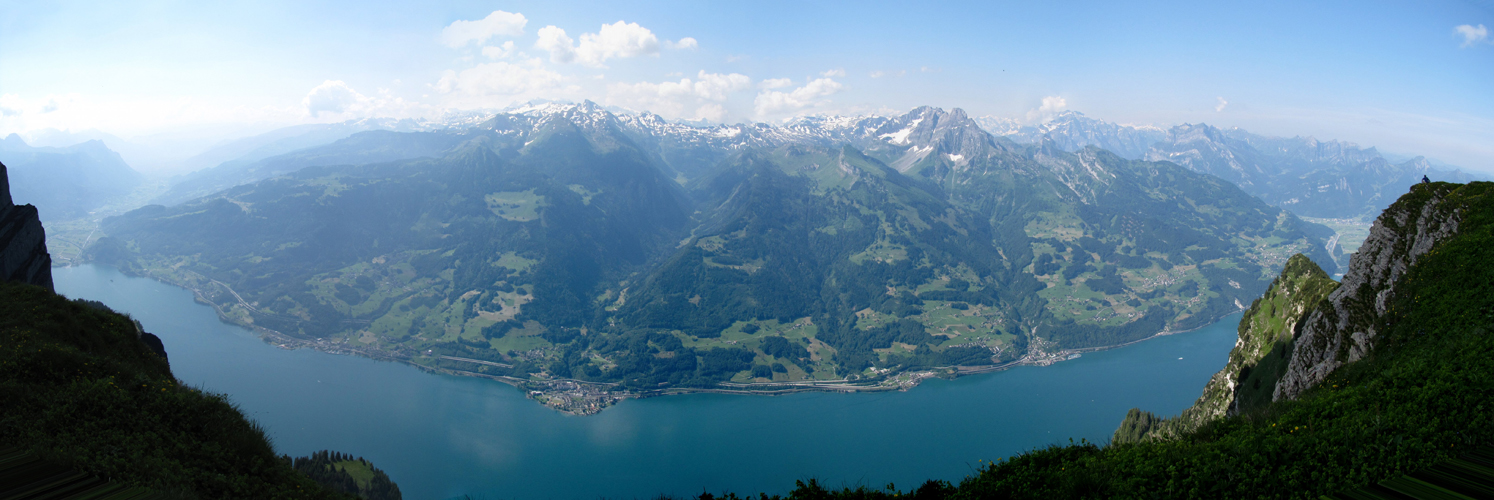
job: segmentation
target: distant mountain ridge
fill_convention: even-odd
[[[353,135],[368,132],[426,132],[438,134],[469,129],[492,116],[491,112],[481,110],[449,112],[435,120],[372,118],[325,124],[307,124],[288,127],[222,144],[182,161],[189,172],[173,180],[169,190],[152,199],[151,203],[174,204],[239,185],[264,179],[306,167],[395,160],[427,156],[446,150],[455,145],[437,139],[432,142],[409,141],[384,145],[378,153],[366,152],[350,157],[337,152],[344,150],[335,144],[347,140]],[[378,141],[392,136],[377,134],[352,141]]]
[[[1127,159],[1142,159],[1154,143],[1167,139],[1167,131],[1158,127],[1146,125],[1123,125],[1092,118],[1075,111],[1063,111],[1048,120],[1032,125],[1020,125],[1016,120],[993,117],[983,117],[976,120],[986,129],[996,135],[1006,137],[1018,143],[1037,143],[1047,140],[1052,141],[1059,147],[1067,151],[1075,151],[1087,146],[1097,146],[1111,151]]]
[[[1361,149],[1350,143],[1302,138],[1276,138],[1254,135],[1238,129],[1223,130],[1205,125],[1184,124],[1168,129],[1147,125],[1119,124],[1093,118],[1076,111],[1062,111],[1042,121],[1025,125],[1014,119],[985,116],[972,119],[981,129],[1019,144],[1053,143],[1056,148],[1073,153],[1091,145],[1114,152],[1123,158],[1174,162],[1193,170],[1223,177],[1255,196],[1304,216],[1326,218],[1366,217],[1383,209],[1401,188],[1425,175],[1440,181],[1463,182],[1483,177],[1437,166],[1418,158],[1392,163],[1373,148]],[[155,202],[172,204],[286,171],[250,166],[274,156],[326,145],[360,131],[460,131],[499,116],[542,116],[571,106],[588,107],[612,115],[622,130],[666,165],[682,181],[702,174],[697,167],[721,160],[725,153],[747,147],[774,147],[792,143],[830,144],[841,143],[868,144],[889,131],[877,132],[898,117],[872,115],[850,116],[818,115],[796,117],[780,123],[753,123],[706,125],[667,120],[652,113],[605,108],[589,103],[536,102],[502,109],[453,112],[439,119],[426,121],[365,119],[334,124],[295,126],[231,143],[198,156],[222,160],[219,166],[187,175]],[[431,151],[389,154],[388,159],[430,156]],[[314,164],[331,165],[325,159]]]
[[[977,121],[989,131],[1019,143],[1053,142],[1055,146],[1070,152],[1093,144],[1127,158],[1174,162],[1191,170],[1215,175],[1234,183],[1254,196],[1303,216],[1319,218],[1362,218],[1367,219],[1387,207],[1407,187],[1426,176],[1436,181],[1465,182],[1487,178],[1445,166],[1437,167],[1420,156],[1394,163],[1374,148],[1363,149],[1352,143],[1337,141],[1320,141],[1312,137],[1281,138],[1256,135],[1240,129],[1221,129],[1203,124],[1181,124],[1165,130],[1154,126],[1121,125],[1094,119],[1077,112],[1066,111],[1035,125],[1022,125],[1015,120],[984,116]]]
[[[94,140],[62,148],[30,146],[16,134],[12,134],[0,141],[0,160],[9,165],[15,199],[37,206],[40,214],[45,220],[66,220],[85,216],[91,211],[127,194],[142,182],[143,176],[126,164],[119,154],[111,150],[102,141]]]
[[[1331,268],[1334,258],[1322,245],[1331,232],[1263,203],[1226,182],[1169,164],[1130,161],[1093,146],[1071,154],[1054,144],[1024,145],[987,133],[962,111],[922,107],[897,117],[805,118],[782,125],[748,124],[696,127],[668,122],[653,115],[617,115],[588,102],[574,105],[547,103],[511,110],[460,132],[363,132],[329,145],[260,160],[262,166],[336,153],[338,160],[288,165],[266,178],[170,207],[151,206],[108,220],[86,258],[193,288],[233,320],[279,331],[279,341],[349,349],[441,368],[520,377],[536,374],[618,384],[639,391],[733,383],[835,380],[896,386],[898,373],[1056,357],[1063,349],[1111,345],[1171,330],[1196,328],[1245,306],[1292,253],[1307,253]],[[468,366],[441,356],[513,365]],[[394,156],[420,150],[422,158]]]
[[[1463,172],[1436,169],[1421,157],[1394,165],[1373,148],[1363,149],[1352,143],[1337,141],[1320,141],[1312,137],[1276,138],[1260,136],[1237,129],[1220,129],[1206,125],[1183,124],[1168,131],[1168,139],[1155,144],[1145,157],[1151,161],[1169,161],[1226,179],[1268,202],[1305,216],[1328,218],[1353,218],[1370,216],[1384,210],[1407,188],[1426,176],[1438,181],[1466,182],[1480,178]]]

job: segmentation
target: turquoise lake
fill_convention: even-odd
[[[816,478],[826,485],[913,488],[930,478],[958,481],[984,461],[1071,439],[1106,442],[1129,408],[1136,407],[1173,416],[1193,402],[1210,376],[1224,365],[1235,339],[1239,313],[1198,331],[1163,337],[1045,367],[1024,367],[949,381],[933,380],[906,392],[862,394],[807,393],[773,397],[702,394],[625,401],[592,417],[567,416],[528,400],[514,387],[487,380],[431,374],[406,365],[304,350],[283,350],[264,343],[248,330],[220,322],[211,308],[194,302],[191,292],[151,280],[127,277],[108,267],[83,266],[53,269],[57,292],[71,297],[98,300],[137,319],[164,341],[175,376],[189,384],[227,395],[270,433],[278,452],[298,456],[329,448],[369,459],[388,473],[408,499],[443,499],[466,494],[489,499],[655,498],[661,494],[681,496],[707,492],[787,493],[797,480]]]

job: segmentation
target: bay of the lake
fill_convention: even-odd
[[[1043,367],[1024,367],[949,381],[935,379],[906,392],[858,394],[805,393],[774,397],[700,394],[625,401],[592,417],[567,416],[527,400],[516,388],[489,380],[432,374],[405,365],[307,350],[283,350],[265,343],[246,329],[220,322],[211,308],[194,302],[189,291],[147,279],[128,277],[109,267],[87,265],[53,270],[57,291],[69,297],[98,300],[133,317],[164,340],[174,375],[186,383],[226,395],[269,431],[278,452],[298,456],[327,448],[367,458],[388,473],[409,499],[444,499],[465,494],[492,499],[644,498],[709,492],[786,493],[796,480],[816,478],[826,485],[913,488],[928,479],[960,480],[985,461],[1068,440],[1107,441],[1129,408],[1137,407],[1164,415],[1174,415],[1195,401],[1208,378],[1225,364],[1240,316],[1235,313],[1202,330],[1159,338]]]

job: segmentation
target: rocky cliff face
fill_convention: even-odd
[[[1117,442],[1129,442],[1144,439],[1171,439],[1193,431],[1208,422],[1256,405],[1263,399],[1268,402],[1275,382],[1281,375],[1291,351],[1291,342],[1302,317],[1339,286],[1324,271],[1303,254],[1297,254],[1291,258],[1263,296],[1255,300],[1243,316],[1239,325],[1239,338],[1229,357],[1228,364],[1211,378],[1199,399],[1179,416],[1159,421],[1148,413],[1133,409],[1113,438]]]
[[[51,260],[45,245],[45,234],[35,207],[31,205],[14,205],[10,193],[6,168],[0,163],[0,280],[23,282],[54,290],[50,272]]]
[[[1334,283],[1327,274],[1302,255],[1294,256],[1264,296],[1254,302],[1241,321],[1239,339],[1225,368],[1214,375],[1195,404],[1177,417],[1161,420],[1148,413],[1133,409],[1115,435],[1116,443],[1148,439],[1171,439],[1193,431],[1212,420],[1261,408],[1275,401],[1294,399],[1326,378],[1339,367],[1365,358],[1374,349],[1376,338],[1391,325],[1400,281],[1422,256],[1428,254],[1439,243],[1459,235],[1466,202],[1446,201],[1461,185],[1436,183],[1417,185],[1379,216],[1363,246],[1354,254],[1342,283]]]
[[[1385,210],[1374,224],[1366,241],[1354,255],[1340,287],[1328,296],[1327,301],[1309,313],[1296,337],[1289,365],[1275,389],[1273,400],[1293,399],[1325,378],[1338,367],[1363,358],[1373,347],[1376,336],[1384,326],[1399,278],[1436,244],[1458,234],[1462,213],[1459,206],[1443,203],[1446,196],[1459,186],[1454,184],[1436,183],[1413,186],[1410,193]]]

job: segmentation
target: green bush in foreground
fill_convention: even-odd
[[[278,458],[262,428],[245,418],[223,395],[207,393],[180,384],[172,375],[166,361],[148,350],[137,338],[136,327],[127,316],[91,307],[30,285],[0,282],[0,409],[0,443],[16,446],[51,461],[118,482],[149,488],[182,498],[353,498],[330,492]]]

